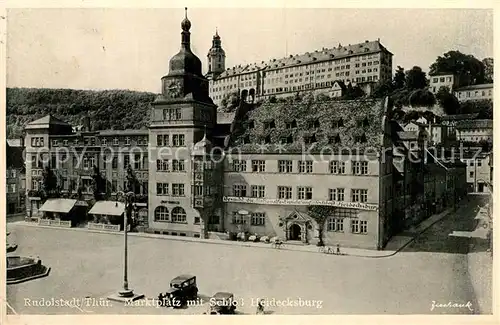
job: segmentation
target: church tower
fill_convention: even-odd
[[[208,72],[207,76],[210,78],[215,78],[221,73],[225,70],[225,53],[221,46],[221,39],[219,35],[217,29],[212,41],[212,46],[207,55],[208,59]]]
[[[187,17],[187,7],[186,16],[181,23],[181,44],[180,51],[172,57],[169,63],[169,73],[161,78],[162,92],[151,105],[151,118],[149,128],[149,175],[148,218],[150,231],[186,236],[205,237],[205,230],[204,223],[210,211],[210,203],[194,199],[205,196],[204,192],[216,193],[216,189],[209,188],[204,189],[203,177],[196,181],[195,177],[200,177],[199,173],[195,172],[193,150],[198,154],[194,155],[199,158],[201,148],[210,148],[201,144],[208,143],[216,123],[216,107],[209,96],[208,81],[202,74],[202,64],[198,57],[190,49],[190,33],[191,23]]]

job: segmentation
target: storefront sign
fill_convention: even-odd
[[[223,196],[223,202],[228,203],[242,203],[257,204],[280,205],[322,205],[343,208],[359,209],[361,210],[378,211],[378,205],[355,202],[331,201],[312,200],[278,199],[251,198],[247,197],[233,197]]]
[[[178,201],[161,201],[161,204],[169,204],[178,205],[181,203]]]

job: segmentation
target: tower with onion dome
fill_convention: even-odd
[[[185,17],[181,24],[181,42],[179,52],[170,59],[168,73],[161,78],[161,93],[152,104],[149,132],[150,157],[149,168],[149,193],[148,197],[149,223],[150,231],[175,235],[195,237],[205,237],[204,224],[205,215],[199,211],[204,210],[212,204],[203,200],[195,200],[196,197],[204,198],[206,193],[217,193],[217,189],[207,188],[211,186],[199,179],[200,174],[195,171],[193,151],[199,152],[202,143],[208,143],[216,123],[216,108],[209,96],[208,81],[202,73],[202,65],[200,60],[192,51],[190,45],[190,35],[191,23],[187,16],[187,7]]]

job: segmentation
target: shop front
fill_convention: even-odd
[[[49,225],[57,225],[70,227],[76,225],[77,221],[77,216],[74,208],[77,200],[71,199],[55,198],[57,199],[47,199],[40,208],[39,211],[42,217],[39,221],[40,224]]]
[[[101,230],[111,230],[118,231],[123,230],[125,208],[125,204],[121,202],[113,201],[97,201],[91,209],[90,209],[89,213],[93,218],[92,222],[88,222],[88,229]]]

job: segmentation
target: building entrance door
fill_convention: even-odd
[[[301,227],[297,224],[292,224],[290,227],[290,233],[289,240],[301,240]]]
[[[484,192],[484,183],[478,183],[478,192]]]

